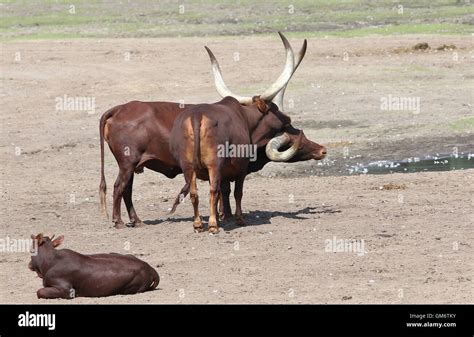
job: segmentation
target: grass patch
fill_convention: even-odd
[[[279,0],[270,2],[245,0],[234,1],[212,0],[189,0],[181,2],[167,1],[156,2],[148,1],[119,2],[85,1],[78,0],[73,3],[66,1],[48,0],[44,1],[4,1],[0,15],[0,40],[52,38],[57,36],[110,38],[119,37],[159,37],[273,34],[278,30],[306,36],[328,36],[351,37],[371,35],[420,34],[440,34],[463,35],[474,33],[474,6],[469,6],[455,0],[420,0],[403,3],[403,14],[397,4],[389,0],[374,1],[366,0],[324,0],[320,1],[310,0]],[[70,12],[73,4],[74,12]]]
[[[450,123],[449,127],[454,130],[459,131],[474,131],[474,117],[468,117],[466,118],[462,118],[451,123]]]

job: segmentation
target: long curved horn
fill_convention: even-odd
[[[292,48],[285,36],[280,31],[279,33],[286,51],[286,60],[284,70],[275,82],[259,96],[263,99],[268,102],[272,100],[282,88],[286,86],[292,75],[295,62]],[[206,45],[205,48],[209,55],[211,62],[215,85],[218,92],[222,97],[231,96],[238,100],[242,104],[252,104],[252,97],[242,96],[233,93],[229,90],[224,81],[220,67],[217,60],[211,50]]]
[[[217,60],[211,50],[205,45],[205,48],[209,55],[211,62],[214,79],[216,88],[221,97],[229,96],[233,97],[238,100],[242,104],[252,104],[252,97],[239,96],[231,92],[226,85],[223,78],[220,67]]]
[[[302,46],[300,50],[296,56],[295,62],[295,66],[292,75],[293,75],[296,70],[304,57],[306,52],[307,46],[307,40],[305,39]],[[284,110],[284,104],[283,100],[285,91],[287,86],[285,84],[285,87],[279,91],[273,100],[273,104],[274,103],[278,106],[279,110],[283,112]]]
[[[286,52],[286,59],[285,66],[283,71],[276,81],[266,90],[260,95],[261,99],[262,99],[268,102],[273,100],[277,93],[285,87],[291,78],[294,70],[294,66],[295,62],[294,55],[292,48],[285,36],[280,32],[278,32],[281,38],[285,48]]]
[[[287,144],[290,140],[290,138],[286,132],[281,135],[273,138],[267,143],[266,148],[266,154],[269,159],[276,162],[284,162],[289,160],[296,154],[299,147],[301,143],[301,134],[298,139],[290,148],[285,151],[281,152],[278,151],[281,147]]]

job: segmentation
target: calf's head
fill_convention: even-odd
[[[62,244],[64,240],[64,236],[59,236],[54,240],[54,234],[51,238],[40,233],[41,234],[35,235],[31,235],[31,239],[36,243],[32,246],[35,246],[37,251],[31,256],[31,259],[28,265],[29,269],[37,272],[40,277],[42,277],[42,273],[50,266],[51,261],[53,252],[55,248]]]

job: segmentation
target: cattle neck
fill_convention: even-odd
[[[258,149],[265,147],[268,142],[269,138],[268,139],[270,128],[262,133],[262,130],[265,130],[265,126],[263,126],[264,129],[259,128],[265,116],[273,112],[270,111],[261,112],[256,105],[245,106],[245,116],[246,114],[252,144],[256,145]]]
[[[251,105],[249,106],[243,106],[244,114],[244,115],[246,119],[250,134],[252,134],[259,124],[262,119],[263,119],[264,115],[256,106],[257,105]]]
[[[56,257],[56,253],[57,253],[54,247],[50,246],[43,245],[43,247],[38,247],[37,264],[37,265],[39,269],[39,274],[44,275],[54,263],[54,261]]]

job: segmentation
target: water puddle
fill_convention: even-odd
[[[378,161],[367,164],[358,164],[348,167],[349,174],[353,175],[362,174],[379,174],[402,173],[408,173],[434,171],[443,171],[458,170],[474,168],[474,153],[464,153],[460,154],[425,156],[424,158],[414,157],[398,161]]]

